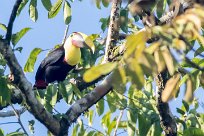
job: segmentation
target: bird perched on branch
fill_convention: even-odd
[[[55,49],[49,53],[47,57],[43,60],[38,68],[35,78],[35,83],[34,88],[40,89],[44,89],[47,87],[48,83],[51,83],[55,81],[64,81],[69,71],[73,69],[80,61],[81,57],[81,52],[80,48],[82,48],[85,46],[89,47],[94,53],[95,47],[92,41],[90,43],[90,39],[85,40],[87,39],[85,38],[88,37],[83,34],[78,32],[74,32],[67,38],[64,45],[59,47],[60,48]]]

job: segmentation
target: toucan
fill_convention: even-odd
[[[85,38],[88,36],[86,36],[82,33],[78,32],[74,32],[67,38],[63,46],[61,46],[55,49],[48,54],[41,63],[37,70],[35,78],[35,83],[34,88],[41,89],[46,89],[47,85],[55,81],[64,81],[69,71],[73,69],[80,61],[81,57],[81,49],[79,48],[84,48],[82,47],[87,46],[94,52],[95,47],[93,43],[91,45],[90,43],[90,39],[87,43]]]

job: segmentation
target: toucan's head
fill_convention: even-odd
[[[78,48],[88,47],[94,54],[95,48],[95,47],[93,43],[88,36],[80,32],[73,32],[68,38],[66,41],[64,46],[68,46],[72,45],[70,46],[74,46]]]

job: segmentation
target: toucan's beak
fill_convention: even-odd
[[[79,32],[76,32],[82,35],[81,36],[83,37],[85,45],[84,43],[84,45],[88,47],[92,52],[94,55],[95,50],[95,46],[92,39],[90,37],[83,33]]]

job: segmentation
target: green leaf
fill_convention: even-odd
[[[79,99],[83,98],[82,97],[82,94],[79,89],[78,89],[76,85],[72,84],[72,88],[74,93],[78,98]]]
[[[101,23],[101,28],[103,31],[104,32],[108,26],[109,22],[109,18],[101,18],[100,21],[102,24]]]
[[[96,7],[99,9],[101,9],[101,5],[100,4],[101,0],[95,0],[96,4]]]
[[[195,57],[199,55],[203,52],[204,52],[204,47],[201,46],[195,51],[194,56]]]
[[[189,128],[185,130],[184,129],[183,135],[186,136],[204,136],[204,132],[199,128],[195,128],[191,127],[192,128]]]
[[[83,78],[85,82],[90,82],[95,80],[100,77],[100,76],[105,75],[111,72],[117,65],[117,63],[115,62],[113,63],[109,63],[103,64],[96,66],[91,67],[91,68],[84,73]]]
[[[116,105],[117,107],[116,102],[116,97],[115,93],[109,92],[111,93],[109,93],[106,95],[109,108],[111,112],[112,113],[116,111],[117,108]]]
[[[109,127],[110,123],[111,116],[111,112],[110,111],[108,112],[102,117],[101,122],[102,125],[107,128]]]
[[[94,111],[93,110],[89,110],[88,122],[89,126],[92,126],[93,119]]]
[[[72,134],[72,136],[77,136],[77,132],[79,127],[79,124],[76,124],[73,129]]]
[[[4,132],[1,128],[0,131],[0,136],[4,136]]]
[[[115,120],[111,122],[108,128],[108,130],[107,134],[110,135],[112,130],[114,129],[116,125],[116,121]]]
[[[0,27],[2,30],[7,31],[7,28],[5,24],[0,23]]]
[[[52,6],[51,1],[49,0],[41,0],[41,1],[43,5],[47,11],[51,11],[50,10]]]
[[[102,0],[102,3],[104,7],[108,7],[109,6],[109,2],[111,1],[107,0]]]
[[[122,31],[126,33],[128,32],[128,10],[126,9],[122,9],[120,12],[120,26]]]
[[[190,111],[189,110],[189,104],[184,100],[182,100],[182,102],[184,106],[186,112]]]
[[[84,136],[93,136],[95,132],[96,131],[90,131]]]
[[[139,124],[138,128],[139,126],[139,134],[142,136],[146,136],[152,124],[151,125],[151,120],[150,120],[143,115],[138,115],[138,120]]]
[[[71,16],[72,18],[71,13],[71,4],[70,6],[69,2],[65,1],[64,6],[64,21],[67,26],[71,21]]]
[[[185,113],[182,109],[176,108],[178,113],[180,113],[182,115],[186,114]]]
[[[48,110],[46,111],[52,112],[52,110],[54,107],[57,101],[57,86],[55,84],[52,84],[48,85],[45,95],[44,99],[45,101],[45,108]]]
[[[104,112],[104,99],[102,99],[96,103],[96,112],[97,112],[99,116],[103,114]]]
[[[131,110],[127,110],[127,117],[128,121],[127,124],[127,128],[128,136],[135,136],[136,130],[136,124],[137,114],[134,114]]]
[[[53,5],[48,13],[48,18],[53,18],[57,15],[61,8],[63,0],[57,0],[57,2]]]
[[[25,6],[28,2],[30,0],[22,0],[22,1],[17,11],[17,15],[18,17]]]
[[[11,96],[9,89],[7,85],[7,79],[3,77],[0,77],[0,105],[2,106],[6,106],[9,102],[10,104]]]
[[[30,17],[34,23],[35,22],[36,22],[38,18],[37,4],[37,0],[31,0],[30,2],[29,9],[29,13]]]
[[[73,88],[72,84],[66,84],[66,86],[64,82],[66,81],[62,82],[61,82],[57,85],[59,85],[59,91],[61,94],[63,98],[67,104],[70,104],[73,99],[73,95],[74,97],[73,92]]]
[[[23,132],[13,132],[6,135],[7,136],[25,136]]]
[[[18,33],[12,35],[11,41],[14,46],[18,43],[21,38],[32,28],[23,28],[20,32],[16,32]]]
[[[41,48],[34,48],[31,52],[29,57],[24,67],[24,72],[33,72],[34,68],[34,65],[36,61],[37,57],[39,54],[40,52],[41,54],[42,50]]]

